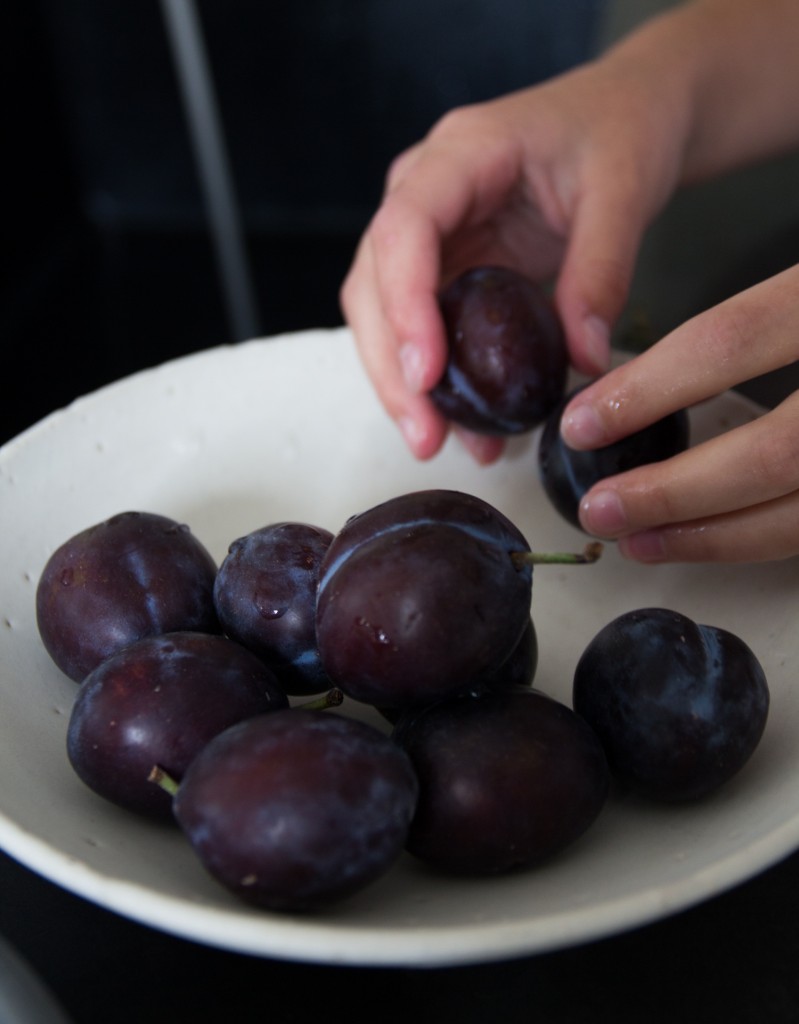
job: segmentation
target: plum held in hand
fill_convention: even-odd
[[[442,290],[439,301],[449,346],[448,361],[442,378],[431,392],[431,400],[447,418],[475,432],[498,435],[510,435],[528,431],[543,421],[562,396],[566,383],[568,357],[563,331],[552,301],[540,287],[510,268],[489,266],[470,269]]]
[[[419,781],[419,798],[406,849],[423,861],[449,873],[487,875],[531,866],[551,857],[577,840],[597,818],[607,798],[610,774],[602,747],[588,725],[566,706],[536,690],[521,688],[514,690],[459,695],[420,711],[408,711],[399,721],[392,737],[409,754]]]
[[[454,491],[434,490],[403,494],[350,519],[332,541],[323,562],[317,600],[317,641],[323,666],[334,684],[350,697],[385,709],[427,703],[469,686],[473,679],[500,665],[513,651],[529,622],[533,569],[514,558],[515,553],[530,553],[524,536],[504,515],[480,498]]]
[[[580,451],[568,447],[563,440],[560,431],[560,422],[565,407],[579,388],[569,394],[549,416],[539,441],[538,462],[540,480],[551,503],[561,516],[578,529],[583,529],[579,520],[579,508],[581,500],[591,487],[601,479],[647,464],[664,460],[685,450],[689,444],[689,420],[686,410],[678,410],[645,428],[614,443],[598,449]]]
[[[226,634],[258,654],[276,674],[287,693],[297,695],[321,693],[332,686],[321,665],[316,643],[315,621],[317,584],[322,559],[334,536],[330,531],[302,522],[279,522],[256,530],[234,541],[220,567],[214,587],[214,600],[221,625]]]
[[[186,526],[156,513],[126,511],[81,531],[61,545],[48,560],[37,585],[36,600],[37,623],[42,642],[57,666],[68,676],[78,682],[106,658],[128,644],[147,636],[182,630],[219,632],[213,601],[213,588],[217,567],[209,552]]]
[[[241,719],[287,707],[288,700],[271,671],[253,654],[233,641],[219,635],[185,632],[144,638],[105,660],[88,675],[78,690],[68,726],[67,743],[68,760],[81,780],[98,794],[123,807],[149,817],[172,820],[170,796],[147,781],[154,763],[163,765],[174,778],[180,779],[191,761],[212,737]]]
[[[769,691],[762,667],[750,648],[740,638],[723,629],[697,624],[680,613],[662,608],[645,608],[623,614],[603,628],[589,644],[578,662],[573,683],[573,706],[600,737],[613,772],[631,788],[648,797],[669,801],[696,799],[708,795],[739,772],[758,745],[765,728],[769,705]]]
[[[408,757],[383,733],[366,723],[330,712],[297,708],[251,719],[215,737],[191,765],[174,797],[174,815],[201,861],[212,876],[247,903],[288,912],[320,908],[351,895],[382,876],[401,854],[416,801],[417,781]]]

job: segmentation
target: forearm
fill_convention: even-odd
[[[707,178],[739,166],[783,152],[799,144],[799,2],[795,0],[691,0],[650,21],[621,41],[606,57],[634,81],[647,82],[661,100],[682,110],[683,151],[681,181],[689,182]]]

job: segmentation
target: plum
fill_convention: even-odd
[[[392,738],[408,753],[419,780],[419,796],[406,847],[414,856],[448,873],[486,875],[532,866],[559,852],[578,839],[597,818],[607,799],[610,777],[604,751],[590,727],[567,706],[538,691],[524,686],[501,691],[461,694],[419,711],[405,712],[396,725]]]
[[[153,818],[171,820],[171,802],[166,793],[147,782],[153,765],[159,763],[179,780],[191,761],[213,736],[244,718],[285,708],[289,701],[271,671],[251,652],[224,636],[191,632],[180,632],[143,638],[106,659],[92,671],[80,685],[68,724],[67,749],[69,762],[83,782],[101,796],[125,808]]]
[[[502,691],[515,689],[521,687],[532,687],[538,663],[538,641],[532,615],[519,640],[510,655],[497,667],[493,667],[485,673],[474,678],[464,687],[462,692],[481,692],[485,690],[497,690]],[[408,708],[397,708],[377,707],[378,711],[392,724],[396,724]]]
[[[430,393],[431,400],[447,418],[478,433],[508,435],[526,432],[542,422],[564,394],[568,365],[568,355],[561,323],[549,297],[540,286],[508,267],[484,266],[469,269],[441,290],[439,302],[448,341],[448,358],[443,376]]]
[[[316,623],[318,648],[324,669],[334,684],[353,699],[387,708],[431,702],[470,684],[472,680],[506,661],[529,622],[533,568],[513,557],[530,551],[524,536],[505,516],[482,499],[456,491],[432,490],[401,495],[351,518],[333,539],[322,564],[318,593]]]
[[[317,584],[322,559],[333,537],[331,532],[311,524],[299,522],[278,522],[258,529],[232,542],[218,572],[214,587],[214,602],[221,625],[226,634],[258,654],[276,674],[287,693],[298,696],[320,693],[330,688],[330,682],[322,667],[316,643],[315,621]]]
[[[763,669],[753,652],[739,637],[721,628],[697,624],[681,613],[663,608],[644,608],[621,614],[597,633],[577,662],[573,684],[573,708],[591,725],[605,748],[612,771],[625,784],[646,797],[667,801],[684,801],[706,796],[737,774],[756,749],[766,726],[769,704],[769,690]]]
[[[507,658],[497,666],[491,668],[484,674],[475,678],[467,688],[479,690],[484,689],[496,690],[513,689],[519,687],[532,687],[538,664],[538,639],[532,615],[530,616],[519,640]]]
[[[130,511],[117,514],[82,531],[65,541],[49,558],[40,577],[36,593],[37,626],[43,643],[56,665],[70,678],[79,682],[101,662],[126,645],[144,637],[182,630],[220,632],[213,601],[213,588],[217,567],[211,555],[188,527],[166,516],[147,512]]]
[[[222,732],[197,756],[174,793],[174,814],[202,864],[216,880],[247,903],[280,911],[313,911],[343,899],[381,877],[402,853],[419,788],[409,758],[387,735],[365,722],[331,712],[294,708],[251,719]]]
[[[647,427],[605,447],[584,451],[570,448],[564,442],[560,432],[561,418],[567,404],[580,388],[569,393],[548,417],[539,441],[538,454],[539,477],[548,499],[559,514],[576,528],[583,529],[579,519],[579,508],[582,498],[595,483],[604,478],[650,463],[664,460],[685,450],[689,444],[689,420],[686,410],[679,410],[666,416]]]

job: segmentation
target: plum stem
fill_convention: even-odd
[[[333,688],[327,692],[300,704],[294,705],[295,708],[310,710],[325,710],[332,707],[336,707],[342,704],[344,697],[343,692],[337,688]]]
[[[344,698],[343,692],[337,688],[333,688],[323,694],[297,706],[302,709],[323,710],[341,705]],[[176,797],[179,787],[178,781],[173,777],[161,766],[156,764],[152,768],[148,776],[148,781],[157,785],[172,797]]]
[[[178,782],[159,765],[154,765],[148,777],[148,781],[153,782],[173,797],[177,794],[179,786]]]
[[[521,568],[528,565],[545,564],[592,564],[600,558],[604,545],[600,542],[596,541],[587,544],[583,551],[578,553],[561,552],[543,553],[528,551],[515,551],[511,553],[511,558],[517,568]]]

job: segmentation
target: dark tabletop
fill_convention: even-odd
[[[38,974],[76,1024],[169,1024],[197,1019],[284,1024],[313,1024],[357,1009],[362,1019],[391,1022],[455,1020],[464,1024],[545,1022],[549,1024],[794,1024],[799,1018],[799,857],[795,855],[751,881],[687,911],[638,930],[576,948],[507,962],[432,970],[345,968],[262,959],[208,948],[149,929],[97,907],[41,879],[5,856],[0,856],[0,932]]]

